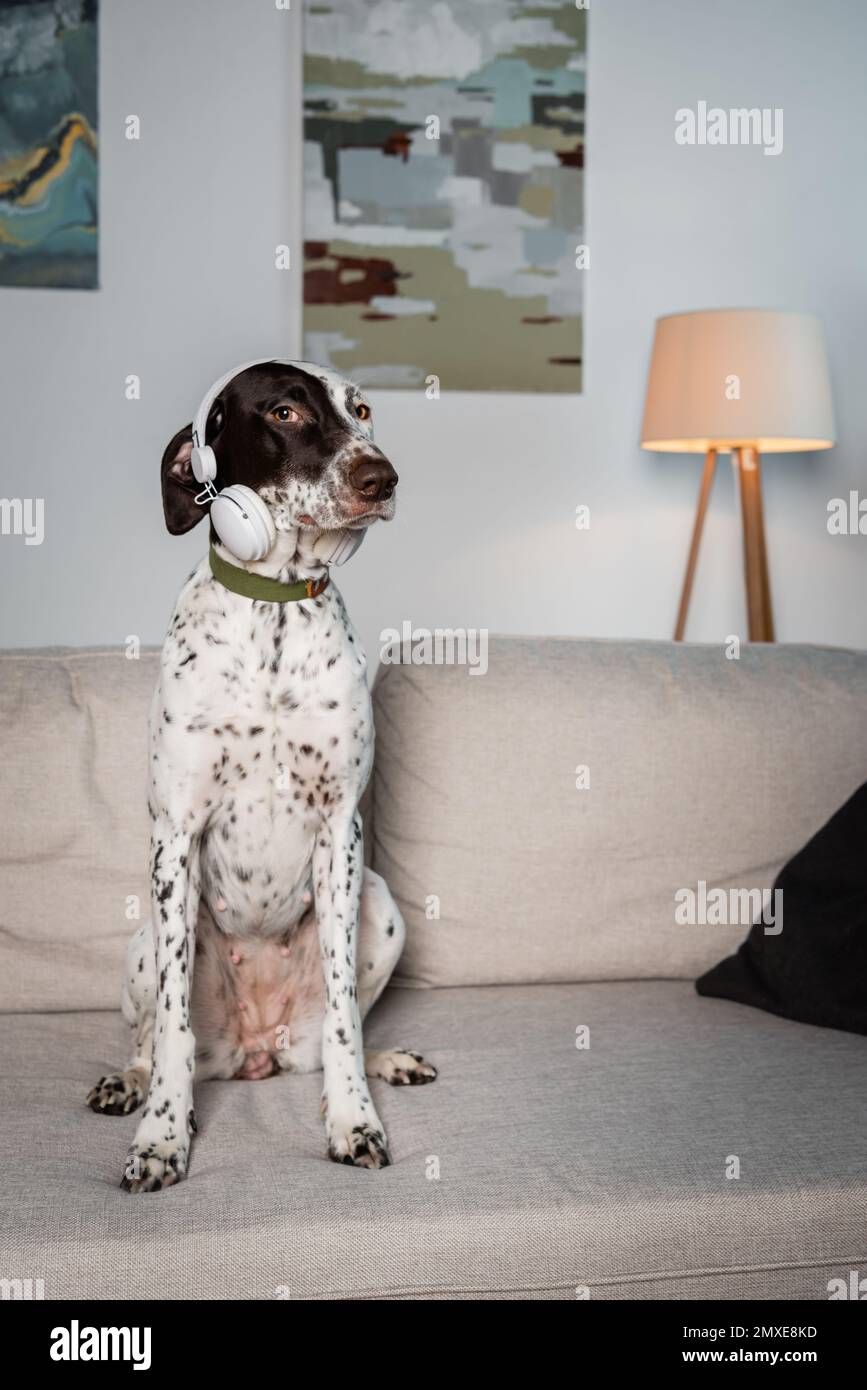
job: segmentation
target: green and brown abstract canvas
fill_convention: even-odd
[[[442,389],[571,392],[581,390],[584,152],[586,11],[570,0],[305,0],[305,356],[349,374],[362,386],[419,388],[435,376]]]
[[[0,0],[0,286],[91,288],[98,286],[98,213],[97,118],[98,0]]]

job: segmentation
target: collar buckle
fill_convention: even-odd
[[[311,599],[319,597],[329,585],[329,575],[326,573],[324,577],[317,581],[308,578],[306,582],[307,597]]]

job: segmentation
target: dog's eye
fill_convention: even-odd
[[[300,418],[300,414],[289,406],[284,405],[276,408],[270,412],[273,418],[282,423],[296,423]]]
[[[371,411],[369,406],[362,402],[357,402],[354,408],[357,416],[360,420],[365,421],[369,419],[371,415]]]

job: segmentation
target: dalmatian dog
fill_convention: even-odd
[[[371,408],[358,389],[337,374],[310,364],[269,362],[241,370],[221,392],[208,414],[206,440],[216,455],[219,487],[240,483],[255,490],[273,516],[277,541],[265,559],[240,568],[287,583],[307,579],[310,598],[288,602],[251,599],[222,585],[205,557],[180,591],[162,652],[160,674],[151,709],[149,775],[151,918],[129,943],[121,1004],[134,1039],[127,1069],[100,1079],[87,1098],[92,1110],[108,1115],[142,1110],[121,1186],[132,1192],[156,1191],[185,1177],[194,1130],[193,1081],[214,1078],[260,1080],[282,1072],[324,1071],[323,1110],[330,1159],[371,1169],[389,1164],[386,1135],[370,1095],[369,1077],[408,1086],[435,1080],[436,1070],[412,1050],[363,1051],[362,1020],[384,989],[405,943],[402,917],[383,879],[364,866],[359,800],[372,767],[373,725],[364,654],[337,589],[313,549],[323,531],[371,526],[394,515],[397,473],[373,442]],[[192,430],[188,425],[167,445],[161,468],[164,514],[171,534],[188,532],[205,514],[191,466]],[[240,566],[211,527],[211,543],[221,559]]]

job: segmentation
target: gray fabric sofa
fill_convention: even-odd
[[[332,1165],[325,1158],[317,1076],[203,1084],[196,1097],[200,1129],[187,1182],[157,1194],[132,1198],[117,1186],[135,1120],[94,1116],[83,1103],[90,1084],[125,1059],[127,1038],[117,1005],[122,949],[137,914],[146,915],[145,727],[157,656],[73,651],[10,653],[0,658],[2,744],[0,878],[0,1278],[44,1280],[45,1298],[384,1299],[827,1299],[828,1281],[867,1267],[867,1041],[697,996],[691,981],[744,937],[746,924],[678,923],[674,895],[684,888],[766,889],[784,862],[867,776],[867,655],[808,647],[747,647],[732,661],[722,648],[492,637],[485,676],[459,666],[384,666],[376,686],[377,754],[365,812],[367,853],[398,896],[409,930],[399,976],[365,1025],[372,1046],[411,1045],[440,1067],[436,1085],[399,1091],[373,1081],[394,1164],[380,1173]]]

